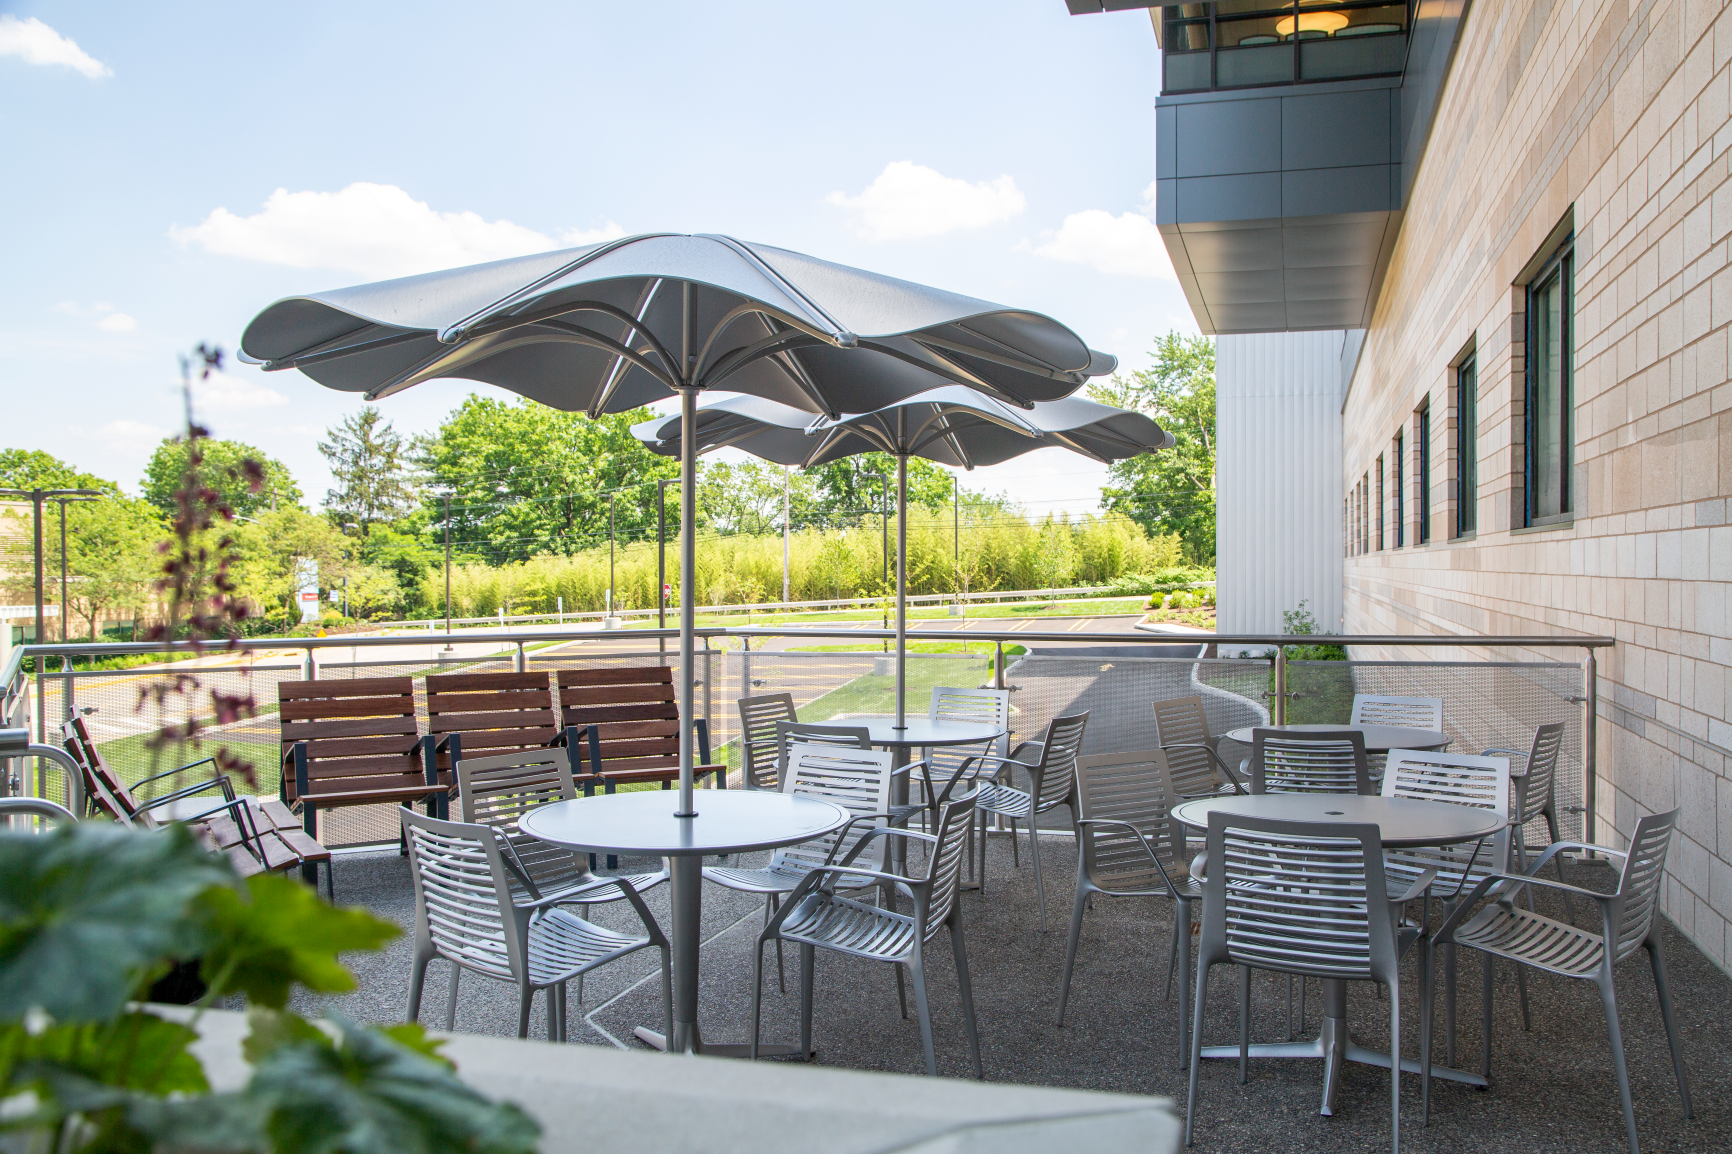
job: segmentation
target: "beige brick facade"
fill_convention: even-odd
[[[1619,844],[1640,814],[1682,806],[1682,840],[1670,857],[1665,912],[1723,967],[1732,960],[1732,726],[1728,725],[1732,559],[1732,386],[1727,373],[1732,311],[1732,10],[1717,2],[1480,1],[1471,7],[1343,414],[1347,509],[1359,508],[1361,478],[1368,478],[1368,553],[1353,540],[1345,566],[1347,632],[1589,633],[1618,638],[1600,664],[1598,836]],[[1574,523],[1523,531],[1524,280],[1551,238],[1572,227],[1575,235]],[[1454,364],[1466,349],[1478,357],[1477,535],[1455,541]],[[1397,551],[1386,521],[1395,496],[1386,478],[1384,550],[1378,551],[1376,468],[1403,429],[1408,450],[1407,546]],[[1432,414],[1431,543],[1415,544],[1416,411],[1429,402]]]

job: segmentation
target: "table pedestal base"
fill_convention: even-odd
[[[751,1048],[748,1043],[707,1043],[701,1040],[695,1028],[687,1029],[684,1023],[676,1023],[676,1046],[670,1047],[664,1034],[644,1027],[635,1028],[634,1034],[641,1041],[659,1051],[695,1053],[700,1055],[739,1058],[750,1058]],[[764,1043],[758,1046],[758,1057],[781,1057],[801,1054],[801,1047],[797,1045],[775,1044]],[[805,1054],[808,1061],[816,1055],[815,1048]]]
[[[1392,1060],[1389,1054],[1369,1049],[1353,1042],[1345,1020],[1346,982],[1338,980],[1324,979],[1325,1014],[1319,1035],[1314,1039],[1293,1042],[1251,1044],[1246,1052],[1250,1058],[1298,1059],[1321,1059],[1325,1062],[1320,1115],[1332,1117],[1337,1087],[1345,1060],[1389,1069]],[[1473,1073],[1432,1064],[1432,1077],[1485,1088],[1488,1084],[1485,1078]],[[1203,1058],[1237,1060],[1240,1056],[1239,1046],[1205,1046],[1200,1051]],[[1401,1068],[1404,1073],[1421,1074],[1421,1064],[1419,1059],[1402,1059]]]

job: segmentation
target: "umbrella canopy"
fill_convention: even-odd
[[[870,413],[816,418],[782,404],[751,397],[717,398],[699,406],[694,426],[697,453],[733,446],[780,464],[809,467],[870,451],[885,451],[897,456],[896,727],[905,721],[906,647],[906,464],[908,456],[919,456],[952,466],[968,468],[998,464],[1040,447],[1061,446],[1108,463],[1175,446],[1176,439],[1147,416],[1075,397],[1014,408],[965,386],[942,386]],[[671,416],[633,426],[633,434],[657,452],[672,456],[682,451],[682,422]]]
[[[1017,406],[1068,396],[1089,377],[1113,371],[1115,359],[1092,351],[1069,329],[1045,316],[719,235],[648,234],[602,244],[283,299],[266,308],[248,326],[241,340],[241,357],[268,370],[297,368],[326,386],[378,399],[432,378],[459,377],[493,384],[561,409],[598,414],[625,411],[687,388],[727,388],[828,416],[869,411],[945,383],[962,382]]]
[[[828,417],[870,411],[958,381],[1019,408],[1068,396],[1090,377],[1112,372],[1115,358],[1091,351],[1076,334],[1052,318],[724,236],[655,233],[599,244],[278,300],[250,321],[241,339],[240,357],[269,371],[295,368],[329,387],[378,399],[433,378],[456,377],[489,383],[561,409],[612,414],[678,393],[687,429],[695,426],[697,392],[718,386]],[[695,439],[686,437],[681,452],[681,712],[692,718]],[[682,726],[680,814],[693,814],[691,732]]]

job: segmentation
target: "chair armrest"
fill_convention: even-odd
[[[856,823],[887,820],[887,815],[857,815],[847,820],[836,832],[836,839],[823,864],[832,864],[841,848],[847,831]],[[858,852],[858,846],[868,840],[873,835],[865,834],[850,852],[847,860],[851,862]]]
[[[215,764],[214,756],[201,759],[183,766],[146,777],[133,784],[135,787],[144,785],[162,778],[181,774],[199,765],[206,764]],[[223,775],[218,772],[212,780]]]
[[[1396,897],[1389,897],[1391,905],[1402,905],[1423,896],[1425,892],[1436,880],[1439,871],[1433,868],[1427,870],[1419,876],[1404,894]]]
[[[1623,860],[1628,856],[1626,852],[1590,843],[1560,841],[1552,843],[1530,864],[1526,872],[1529,877],[1534,876],[1542,865],[1548,862],[1559,853],[1572,850],[1597,853]]]
[[[1223,777],[1225,784],[1232,786],[1235,793],[1243,795],[1246,791],[1242,781],[1215,749],[1206,743],[1196,742],[1166,744],[1158,747],[1163,751],[1182,749],[1198,749],[1205,753],[1216,765],[1218,774]]]
[[[157,808],[204,792],[214,787],[220,788],[226,786],[227,782],[226,778],[213,778],[213,779],[164,794],[139,803],[140,812]],[[233,798],[228,789],[224,789],[225,796],[232,802]]]
[[[1503,747],[1492,747],[1482,750],[1480,756],[1496,756],[1500,755],[1525,758],[1529,756],[1529,751]]]
[[[1122,820],[1093,818],[1081,818],[1074,821],[1079,831],[1085,826],[1114,826],[1129,830],[1137,839],[1139,844],[1149,856],[1167,887],[1171,896],[1177,899],[1177,891],[1158,856],[1149,845],[1146,836],[1133,824]]]
[[[1603,907],[1619,895],[1601,893],[1557,882],[1551,882],[1520,874],[1495,873],[1484,876],[1467,898],[1456,905],[1433,934],[1433,941],[1447,941],[1447,935],[1472,913],[1478,902],[1496,889],[1495,899],[1501,901],[1513,900],[1515,895],[1523,886],[1538,885],[1591,899]]]

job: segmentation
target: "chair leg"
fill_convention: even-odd
[[[748,1054],[749,1059],[756,1060],[760,1043],[761,1027],[763,941],[760,936],[755,946],[753,964],[753,985],[752,1026]]]
[[[1456,1066],[1456,1002],[1457,986],[1456,947],[1452,942],[1444,945],[1444,975],[1443,979],[1445,990],[1444,1022],[1445,1038],[1445,1065],[1452,1068]],[[1486,965],[1490,965],[1488,954]]]
[[[803,1060],[808,1060],[812,1051],[811,1035],[815,972],[815,946],[802,943],[800,963],[801,969],[801,1051]]]
[[[325,860],[325,870],[327,901],[331,904],[335,904],[334,891],[334,858]]]
[[[1203,1009],[1206,1004],[1209,963],[1199,957],[1197,981],[1192,1007],[1192,1021],[1187,1102],[1185,1125],[1185,1146],[1191,1146],[1200,1064],[1201,1035],[1203,1024]]]
[[[1187,1012],[1187,998],[1190,993],[1190,946],[1191,902],[1187,899],[1181,899],[1176,903],[1175,916],[1175,940],[1179,945],[1178,965],[1179,969],[1180,1002],[1179,1007],[1180,1060],[1182,1068],[1189,1055],[1189,1018]]]
[[[1491,1044],[1493,1025],[1494,978],[1494,955],[1485,952],[1483,964],[1482,1017],[1482,1075],[1489,1080],[1491,1065]]]
[[[1250,967],[1239,966],[1239,993],[1240,997],[1239,1016],[1239,1042],[1240,1052],[1239,1065],[1240,1085],[1248,1084],[1249,1015],[1250,1005]]]
[[[779,992],[785,994],[785,974],[783,962],[783,950],[782,941],[778,936],[775,940],[777,957],[778,979]],[[766,895],[766,899],[763,923],[766,928],[779,907],[779,896],[772,893]]]
[[[659,948],[661,953],[662,986],[664,1009],[664,1038],[671,1038],[673,1034],[671,969],[671,951],[670,946],[665,940]]]
[[[978,1031],[966,955],[962,925],[954,904],[950,917],[953,952],[957,970],[959,992],[962,1001],[974,1075],[977,1080],[983,1080]]]
[[[1399,1113],[1401,1066],[1400,992],[1398,978],[1392,977],[1388,986],[1390,1012],[1391,1098],[1391,1122],[1392,1154],[1399,1154]]]
[[[1693,1118],[1688,1082],[1681,1041],[1676,1026],[1657,927],[1645,943],[1648,949],[1663,1021],[1667,1034],[1685,1118]]]
[[[1519,1000],[1524,1031],[1532,1032],[1531,1017],[1526,976],[1526,967],[1518,964],[1516,970]]]
[[[1013,851],[1013,868],[1020,869],[1019,849],[1017,841],[1017,825],[1018,819],[1010,818],[1008,823],[1010,838]]]
[[[937,1077],[937,1071],[922,953],[917,942],[908,963],[914,992],[923,1051],[929,1076]]]
[[[430,952],[424,956],[418,952],[412,961],[410,981],[405,1020],[412,1023],[417,1021],[423,992],[426,969],[433,956]]]
[[[1168,966],[1165,990],[1163,1000],[1170,1000],[1172,995],[1172,987],[1180,950],[1180,924],[1177,910],[1175,910],[1173,934],[1169,953]]]
[[[1040,921],[1039,932],[1047,933],[1046,905],[1044,897],[1044,885],[1041,864],[1041,856],[1038,841],[1037,817],[1031,813],[1029,829],[1034,874],[1037,885],[1037,899],[1040,909]]]
[[[527,1038],[534,991],[532,987],[525,982],[520,988],[520,997],[518,1031],[518,1038],[523,1039]]]
[[[1429,1125],[1429,1098],[1431,1079],[1431,1036],[1433,1023],[1435,995],[1433,978],[1434,948],[1430,938],[1425,941],[1421,959],[1421,993],[1422,1001],[1420,1027],[1420,1063],[1422,1102],[1422,1127]]]
[[[903,1020],[908,1018],[906,995],[906,989],[902,963],[894,963],[893,966],[895,971],[900,1013]]]
[[[563,983],[548,986],[545,991],[547,1004],[548,1030],[548,1041],[553,1042],[563,1042],[563,1023],[560,1005],[564,988]]]
[[[1626,1130],[1630,1154],[1640,1154],[1633,1109],[1633,1105],[1616,1001],[1609,966],[1597,981],[1601,994]]]
[[[1294,1036],[1294,975],[1290,973],[1286,975],[1286,990],[1284,1024],[1287,1041],[1292,1041]]]
[[[455,1029],[455,1017],[457,1005],[462,968],[454,960],[451,965],[451,976],[448,991],[446,1011],[445,1029],[449,1032]]]
[[[1090,893],[1085,886],[1084,879],[1079,876],[1077,885],[1061,982],[1061,990],[1056,1021],[1057,1026],[1063,1026],[1076,953],[1078,947],[1084,912]],[[1168,990],[1170,996],[1171,972],[1169,968]]]

